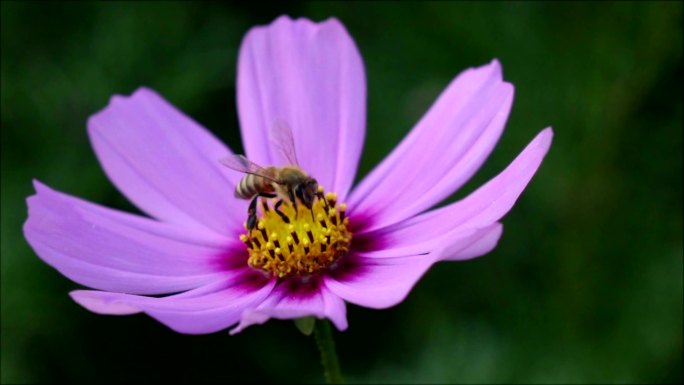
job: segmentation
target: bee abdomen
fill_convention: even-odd
[[[258,191],[255,186],[254,179],[257,177],[251,174],[247,174],[240,181],[240,182],[236,187],[235,192],[235,196],[239,198],[248,199],[255,195]]]
[[[239,198],[246,199],[250,199],[255,195],[260,192],[272,192],[273,189],[266,179],[257,175],[249,174],[243,177],[240,182],[236,187],[235,192],[235,196]]]

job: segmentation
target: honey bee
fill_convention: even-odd
[[[251,199],[248,211],[247,228],[250,232],[256,226],[257,220],[256,214],[257,208],[257,201],[259,197],[270,198],[279,198],[274,207],[274,211],[282,218],[285,223],[289,223],[290,219],[279,209],[285,200],[290,200],[297,214],[297,201],[301,202],[304,206],[311,210],[316,197],[324,200],[322,192],[319,191],[318,182],[299,167],[296,156],[292,132],[289,126],[281,121],[277,121],[271,132],[271,143],[277,147],[290,164],[282,167],[274,166],[262,167],[251,161],[242,155],[231,155],[219,160],[226,167],[246,174],[236,186],[235,197],[243,199]]]

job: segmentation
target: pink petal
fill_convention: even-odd
[[[486,254],[495,247],[502,233],[502,225],[497,222],[481,228],[475,228],[460,226],[451,229],[447,227],[408,226],[400,230],[395,228],[382,233],[365,234],[361,236],[361,245],[354,248],[354,252],[369,258],[392,258],[413,255],[433,254],[441,260],[461,260],[474,258]],[[364,241],[369,237],[375,237],[371,242]]]
[[[463,71],[447,88],[409,134],[391,154],[366,177],[352,193],[348,202],[351,214],[360,213],[372,219],[366,230],[387,226],[411,217],[438,203],[464,184],[483,163],[500,137],[511,108],[513,97],[513,86],[503,81],[499,62],[495,60],[488,65]]]
[[[246,154],[253,161],[262,165],[281,165],[287,162],[270,142],[269,134],[276,119],[286,121],[293,130],[299,164],[329,191],[337,191],[343,201],[352,183],[360,156],[365,130],[365,113],[366,91],[363,63],[357,48],[342,24],[333,18],[317,24],[305,19],[294,20],[283,15],[268,26],[253,28],[244,38],[239,56],[238,79],[238,109]]]
[[[238,322],[244,309],[256,306],[268,296],[275,284],[275,280],[266,279],[259,273],[247,273],[240,277],[217,283],[178,295],[159,298],[98,291],[74,291],[70,293],[74,300],[89,310],[101,314],[121,315],[138,313],[142,311],[180,333],[195,334],[211,333],[228,328]]]
[[[355,239],[356,254],[352,254],[343,260],[337,271],[326,278],[325,284],[334,293],[350,303],[372,308],[383,308],[392,306],[402,301],[421,276],[438,260],[459,260],[477,257],[492,250],[501,236],[502,226],[496,222],[509,211],[540,165],[550,146],[553,135],[552,129],[548,128],[541,131],[514,161],[503,172],[463,200],[383,229],[363,234]]]
[[[375,258],[371,253],[364,256],[351,254],[345,257],[338,269],[325,278],[325,286],[332,292],[346,301],[362,306],[372,308],[385,308],[393,306],[404,300],[414,285],[420,278],[432,265],[436,261],[433,255],[428,254],[420,255],[412,255],[388,258]]]
[[[404,300],[410,291],[426,271],[438,260],[460,260],[472,258],[488,253],[494,248],[501,234],[502,224],[496,223],[481,229],[470,229],[459,234],[452,232],[419,244],[367,252],[357,252],[346,257],[325,281],[326,286],[334,293],[349,302],[362,306],[374,308],[385,308],[393,306]]]
[[[550,146],[553,135],[551,128],[546,128],[540,132],[505,170],[465,198],[449,205],[412,218],[395,225],[361,235],[361,239],[373,239],[378,248],[382,247],[396,249],[410,248],[414,250],[427,242],[434,242],[440,235],[448,232],[461,233],[486,228],[498,221],[510,210],[539,167]],[[494,244],[499,235],[493,234],[484,239],[490,239]],[[448,254],[443,258],[452,259]]]
[[[468,238],[458,240],[448,244],[442,249],[434,253],[442,260],[465,260],[475,258],[486,254],[492,251],[496,246],[502,234],[503,228],[503,224],[497,223],[492,225],[478,230]]]
[[[262,324],[271,318],[284,319],[295,319],[310,316],[314,316],[320,319],[327,318],[331,320],[340,331],[345,330],[348,326],[346,315],[346,306],[343,300],[329,291],[326,287],[322,285],[319,278],[312,277],[310,281],[304,282],[293,280],[282,281],[265,301],[255,308],[246,310],[243,314],[239,325],[229,333],[234,334],[240,332],[249,326],[256,324]]]
[[[175,225],[171,225],[109,209],[55,191],[35,181],[36,194],[28,198],[29,216],[24,225],[24,234],[30,245],[43,260],[69,278],[85,286],[104,290],[143,294],[155,294],[183,291],[225,278],[243,249],[239,242],[209,234],[190,231]]]
[[[111,181],[139,208],[155,218],[172,223],[212,230],[220,234],[226,234],[238,231],[246,213],[246,201],[233,199],[234,187],[242,176],[221,165],[218,160],[230,154],[230,150],[205,129],[179,111],[152,90],[141,88],[129,97],[114,96],[107,107],[90,118],[88,122],[88,129],[92,144],[103,168]]]

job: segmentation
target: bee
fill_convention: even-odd
[[[246,174],[235,187],[235,197],[242,199],[251,199],[248,211],[247,228],[250,232],[256,225],[257,201],[259,197],[270,198],[279,198],[274,207],[274,211],[282,218],[285,223],[289,223],[290,219],[279,209],[285,200],[290,200],[297,214],[297,200],[311,211],[316,197],[325,201],[323,194],[319,191],[318,182],[299,167],[295,150],[293,136],[289,125],[281,121],[277,121],[271,132],[271,143],[277,146],[289,164],[281,167],[275,166],[269,166],[263,167],[251,161],[242,155],[230,155],[219,160],[221,164],[229,168]]]

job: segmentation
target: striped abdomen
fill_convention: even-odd
[[[249,199],[258,193],[273,193],[275,190],[272,184],[273,182],[270,180],[260,176],[252,174],[247,174],[241,179],[240,183],[236,186],[235,195],[236,197],[244,199]]]

